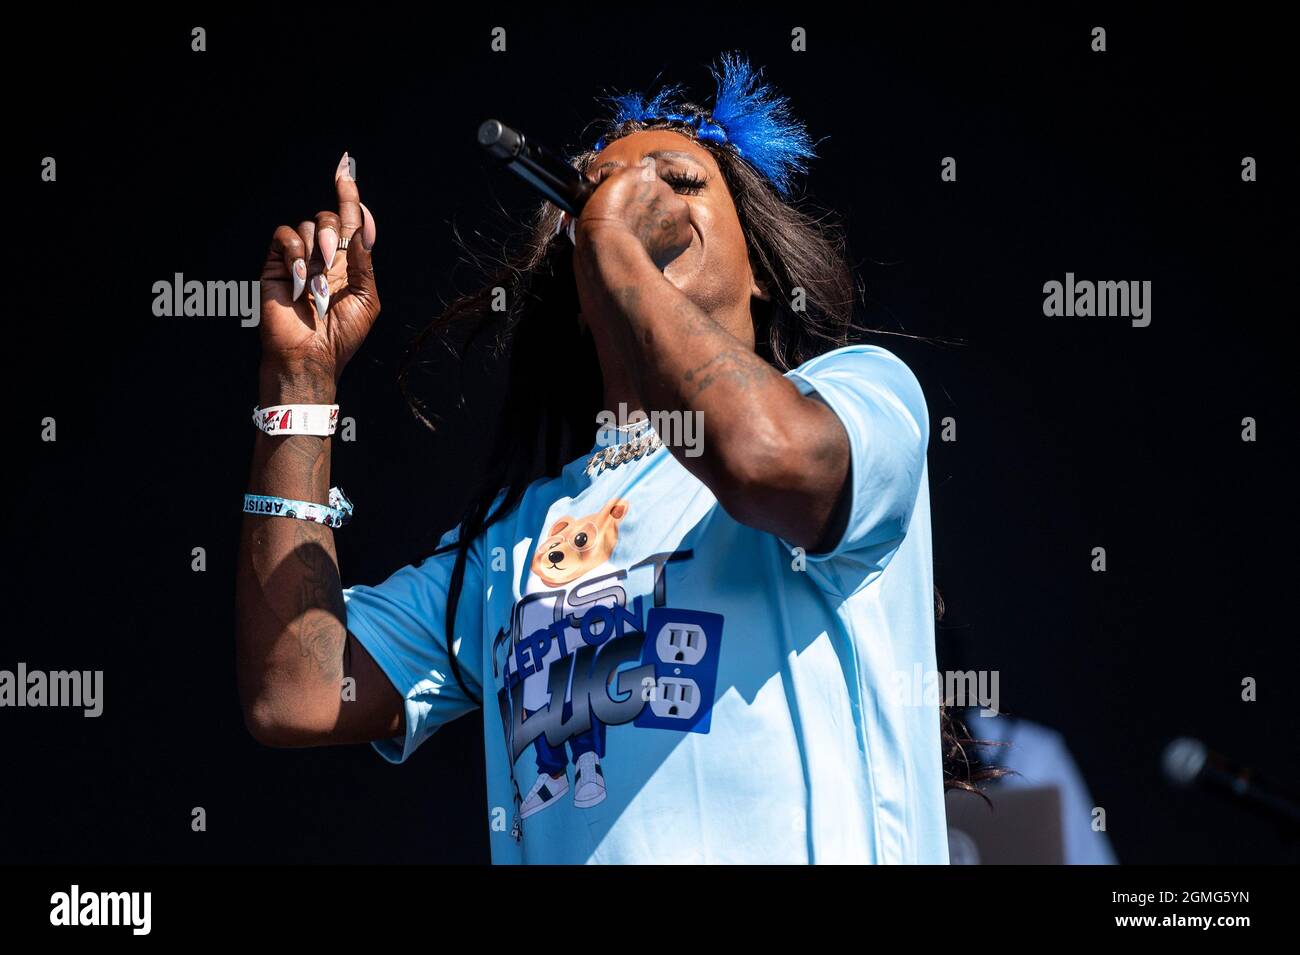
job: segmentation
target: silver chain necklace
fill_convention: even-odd
[[[596,476],[608,469],[612,470],[629,461],[638,460],[653,453],[662,446],[662,441],[656,432],[648,427],[648,420],[644,419],[629,426],[621,426],[616,429],[626,434],[637,433],[635,437],[622,444],[609,446],[593,454],[586,466],[585,470],[588,475]]]

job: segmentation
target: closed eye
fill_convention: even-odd
[[[703,189],[707,181],[705,177],[695,174],[678,171],[669,171],[662,176],[663,180],[673,188],[676,193],[687,195],[698,195]]]

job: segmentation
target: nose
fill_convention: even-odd
[[[564,558],[564,553],[559,550],[552,550],[547,555],[547,559],[553,564],[558,564],[562,562]]]

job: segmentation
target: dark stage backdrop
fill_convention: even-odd
[[[483,736],[475,716],[443,728],[403,767],[388,766],[368,746],[286,752],[259,747],[243,729],[233,676],[234,564],[253,430],[259,337],[235,319],[154,318],[154,281],[256,279],[273,228],[333,207],[332,170],[346,148],[379,227],[375,258],[384,311],[344,378],[338,401],[358,425],[355,443],[334,442],[334,478],[356,501],[357,519],[336,537],[345,584],[376,581],[424,553],[455,517],[485,451],[482,421],[498,397],[492,368],[435,356],[422,384],[446,424],[431,436],[407,413],[393,381],[401,347],[473,273],[458,265],[454,230],[496,238],[533,203],[524,189],[484,164],[472,139],[479,120],[497,115],[564,149],[576,145],[601,93],[646,88],[659,73],[710,93],[706,64],[725,49],[748,52],[822,140],[808,193],[844,218],[867,299],[860,318],[916,371],[929,400],[936,578],[950,609],[938,642],[948,664],[999,670],[1002,708],[1058,728],[1075,752],[1122,862],[1278,862],[1295,856],[1268,825],[1207,795],[1170,791],[1159,778],[1158,756],[1168,738],[1188,733],[1280,778],[1296,778],[1293,493],[1283,456],[1295,439],[1291,384],[1296,320],[1293,103],[1283,99],[1284,31],[1263,19],[1172,13],[1146,21],[1099,9],[1078,15],[931,12],[914,20],[796,13],[769,19],[743,7],[600,9],[538,19],[497,9],[468,19],[356,4],[339,11],[299,5],[278,13],[121,13],[102,21],[50,15],[10,34],[34,65],[6,85],[10,206],[4,388],[13,452],[6,480],[7,615],[0,637],[0,668],[104,670],[104,716],[88,720],[74,710],[1,709],[0,861],[487,861]],[[1151,322],[1043,316],[1043,284],[1070,272],[1082,279],[1151,281]],[[507,28],[507,53],[490,51],[492,27]],[[1092,27],[1107,28],[1107,52],[1091,51]],[[207,52],[191,51],[192,27],[207,29]],[[790,50],[796,26],[807,27],[808,52]],[[1258,182],[1242,182],[1245,156],[1258,160]],[[1258,441],[1242,441],[1242,418],[1257,419]],[[57,181],[41,181],[43,157],[57,159]],[[193,808],[206,809],[207,832],[190,831]],[[940,181],[946,156],[957,159],[958,181]],[[939,441],[943,418],[955,419],[957,441]],[[192,571],[192,548],[206,548],[207,571]],[[57,441],[40,440],[45,417],[57,420]],[[1246,677],[1258,681],[1258,701],[1241,700]],[[1093,548],[1105,547],[1107,571],[1092,571]]]

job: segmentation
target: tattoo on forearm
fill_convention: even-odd
[[[244,640],[255,639],[265,645],[261,652],[284,652],[274,645],[279,641],[295,640],[307,679],[336,684],[342,680],[346,639],[346,608],[336,561],[332,531],[311,522],[273,517],[246,515],[242,532],[245,543],[241,557],[237,598]],[[259,434],[250,481],[250,491],[324,502],[329,480],[329,438],[304,435],[270,438]]]
[[[323,498],[327,490],[329,457],[326,452],[328,439],[315,436],[294,435],[275,439],[278,443],[272,458],[272,466],[277,472],[291,478],[293,484],[298,485],[300,475],[305,478],[307,493]]]
[[[696,367],[685,372],[683,376],[684,382],[694,387],[690,397],[695,399],[722,377],[730,378],[735,384],[745,389],[752,388],[761,370],[754,367],[755,356],[751,353],[730,350],[719,353]]]
[[[343,651],[346,638],[346,607],[342,597],[341,583],[328,537],[329,530],[309,522],[297,522],[300,526],[295,527],[294,556],[302,568],[299,594],[297,636],[301,655],[312,659],[322,676],[331,680],[341,680],[343,675]]]
[[[775,372],[770,366],[723,328],[709,315],[683,296],[674,303],[674,341],[688,344],[690,353],[712,356],[696,366],[680,373],[680,384],[671,396],[660,395],[670,403],[694,403],[703,393],[725,379],[742,392],[751,392],[769,380]],[[657,338],[652,329],[654,323],[643,316],[638,319],[638,312],[645,304],[643,290],[637,286],[620,286],[612,289],[612,297],[628,321],[621,331],[626,338],[623,350],[643,398],[650,398],[644,387],[651,381],[671,381],[676,375],[663,376],[664,369],[654,367],[653,352]]]

